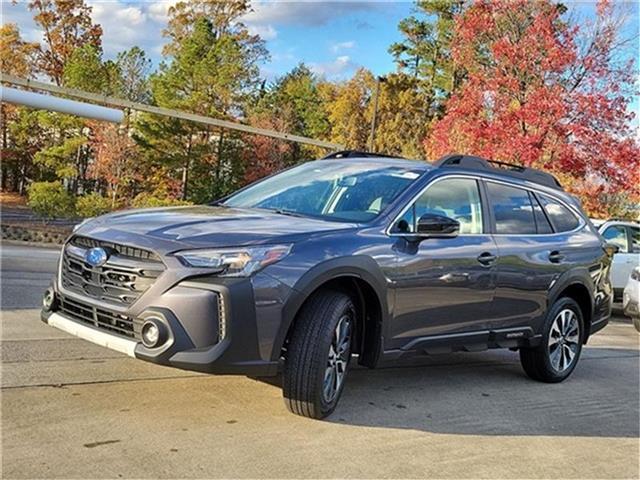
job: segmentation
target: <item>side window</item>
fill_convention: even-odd
[[[534,217],[536,222],[537,232],[539,234],[546,234],[553,233],[553,229],[542,207],[536,198],[534,194],[530,192],[531,201],[533,205],[534,213]]]
[[[604,231],[602,235],[607,241],[612,243],[618,246],[620,253],[628,253],[629,251],[628,239],[626,230],[624,226],[610,226]]]
[[[546,212],[554,227],[556,232],[565,232],[573,230],[579,226],[579,219],[566,207],[557,201],[545,195],[540,195],[541,202]]]
[[[534,212],[529,193],[525,190],[491,182],[487,182],[487,188],[493,210],[496,226],[496,234],[533,234],[537,233]]]
[[[476,180],[472,179],[452,178],[438,181],[429,187],[407,211],[394,227],[394,232],[411,233],[416,232],[416,225],[419,218],[428,213],[445,216],[457,220],[460,224],[460,234],[481,234],[483,230],[482,210],[478,185]]]
[[[631,242],[632,240],[631,251],[633,253],[640,253],[640,228],[634,227],[628,227],[631,234]]]

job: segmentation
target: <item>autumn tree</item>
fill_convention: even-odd
[[[325,106],[330,124],[330,140],[343,145],[350,149],[367,150],[367,143],[370,129],[371,113],[371,99],[375,81],[374,77],[371,72],[365,69],[359,69],[351,79],[326,90],[325,97]]]
[[[634,61],[621,57],[618,50],[624,43],[619,34],[621,22],[615,7],[603,1],[599,4],[595,21],[580,27],[568,23],[563,16],[564,7],[546,0],[482,0],[473,4],[456,20],[453,61],[467,70],[465,82],[446,104],[447,113],[435,126],[425,145],[431,158],[450,152],[470,153],[528,166],[533,165],[569,175],[568,187],[575,193],[624,191],[637,198],[639,185],[640,158],[637,141],[632,136],[628,106],[634,89]]]
[[[274,82],[263,89],[256,104],[251,110],[252,116],[261,118],[260,123],[264,123],[267,117],[272,117],[271,123],[280,125],[281,129],[289,133],[315,138],[324,138],[328,134],[329,126],[327,115],[321,94],[321,80],[304,64],[300,63],[290,71],[278,78]],[[285,164],[298,161],[322,153],[315,148],[294,143],[289,150],[291,158],[285,160]]]
[[[170,20],[165,34],[171,41],[165,50],[166,58],[150,82],[154,102],[162,107],[192,112],[211,117],[232,119],[239,114],[259,83],[259,62],[266,57],[264,42],[258,37],[250,34],[240,20],[241,15],[247,11],[247,2],[220,2],[203,0],[189,3],[180,2],[169,10]],[[150,162],[164,165],[182,173],[182,197],[202,201],[229,191],[236,182],[234,171],[242,165],[234,160],[242,152],[237,135],[170,118],[162,118],[146,115],[140,120],[137,138]]]
[[[25,117],[29,114],[26,110],[3,102],[0,106],[1,152],[2,160],[0,168],[0,185],[3,190],[7,188],[9,180],[13,182],[13,189],[24,193],[25,182],[32,164],[33,152],[22,140],[29,142],[29,139],[12,135],[11,125],[28,123]],[[24,41],[16,24],[8,23],[0,27],[0,72],[26,78],[32,77],[34,73],[33,62],[38,49],[38,44]],[[32,130],[32,134],[36,137],[36,132]]]
[[[47,75],[58,85],[62,84],[64,68],[75,50],[86,45],[91,45],[97,49],[101,48],[102,27],[93,23],[91,16],[91,8],[82,0],[31,0],[28,5],[29,9],[34,12],[34,21],[43,31],[43,43],[38,54],[37,63],[39,71]]]
[[[141,165],[139,153],[133,140],[128,134],[125,126],[109,125],[102,124],[95,127],[93,136],[91,140],[91,146],[95,156],[95,160],[89,168],[89,176],[100,182],[106,183],[106,190],[111,202],[112,209],[119,205],[121,198],[132,199],[136,192],[135,185],[143,179],[143,166]]]

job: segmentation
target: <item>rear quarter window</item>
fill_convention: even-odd
[[[545,195],[539,195],[540,200],[544,209],[554,228],[557,233],[572,231],[579,226],[580,221],[574,213],[558,201]]]

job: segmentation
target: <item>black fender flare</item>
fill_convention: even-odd
[[[589,296],[590,316],[591,320],[593,317],[595,305],[594,291],[595,287],[593,280],[587,268],[580,268],[578,269],[573,269],[563,273],[555,282],[549,291],[547,308],[549,309],[557,300],[564,291],[571,286],[578,285],[585,288]],[[584,327],[588,335],[590,325],[585,325]]]
[[[363,255],[334,258],[318,264],[305,273],[293,286],[291,294],[285,303],[282,310],[282,321],[275,339],[272,352],[272,360],[278,359],[285,340],[291,326],[297,314],[304,303],[314,291],[329,281],[343,277],[353,277],[363,280],[371,286],[376,295],[381,307],[383,325],[386,325],[389,314],[389,308],[387,300],[387,281],[376,261],[371,257]]]

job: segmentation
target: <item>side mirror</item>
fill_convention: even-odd
[[[417,224],[417,232],[419,235],[434,236],[455,236],[458,234],[460,227],[460,223],[456,220],[445,216],[434,214],[429,214],[429,213],[420,217]]]

